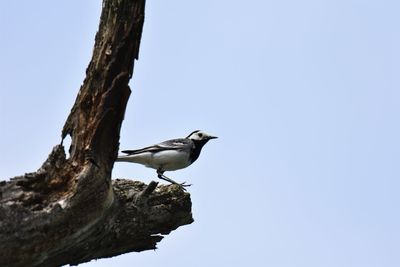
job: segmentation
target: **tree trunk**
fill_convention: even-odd
[[[177,185],[159,186],[154,181],[147,185],[140,182],[120,179],[111,181],[111,173],[118,151],[120,129],[130,92],[128,84],[133,72],[134,60],[138,58],[140,41],[144,19],[145,0],[104,0],[99,29],[96,36],[92,59],[86,71],[86,77],[62,131],[62,140],[69,134],[72,139],[69,158],[66,157],[62,143],[54,147],[48,158],[37,172],[13,178],[9,181],[0,181],[0,266],[58,266],[68,264],[75,265],[95,259],[114,256],[127,252],[154,249],[157,243],[167,234],[178,227],[192,222],[190,195]]]

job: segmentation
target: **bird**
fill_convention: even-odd
[[[158,178],[169,182],[173,184],[177,184],[184,187],[191,185],[189,184],[176,182],[170,178],[164,175],[164,171],[173,171],[185,168],[189,166],[197,160],[203,147],[209,140],[218,138],[207,133],[201,130],[196,130],[191,133],[185,138],[172,139],[150,146],[135,150],[121,150],[126,155],[119,155],[116,160],[119,162],[126,162],[137,163],[156,170]]]

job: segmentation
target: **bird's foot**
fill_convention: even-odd
[[[187,184],[186,182],[184,182],[177,185],[180,185],[183,190],[186,191],[186,188],[184,187],[189,187],[193,184]]]
[[[177,182],[168,177],[161,173],[158,173],[158,178],[159,178],[166,181],[170,182],[171,184],[175,184],[180,186],[185,192],[186,190],[185,186],[186,187],[188,187],[192,185],[190,184],[185,183],[187,182],[179,183]]]
[[[188,187],[192,185],[193,184],[188,184],[185,182],[178,184],[184,187]]]
[[[187,184],[186,182],[180,183],[175,182],[171,182],[171,185],[176,185],[180,187],[183,191],[187,191],[186,187],[188,187],[192,185],[193,184]]]

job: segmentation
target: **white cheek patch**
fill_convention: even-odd
[[[202,131],[198,131],[200,132],[197,132],[191,136],[189,138],[193,140],[202,140],[206,139],[208,139],[206,138],[210,136],[206,133]],[[201,134],[201,138],[200,136]]]
[[[195,140],[200,140],[199,136],[197,135],[195,135],[190,139]]]

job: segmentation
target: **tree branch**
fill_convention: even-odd
[[[167,234],[178,227],[192,222],[190,195],[176,185],[158,186],[154,181],[148,185],[138,182],[123,180],[111,181],[111,173],[118,151],[120,129],[130,92],[128,84],[133,72],[134,60],[138,58],[140,41],[144,19],[144,0],[104,0],[102,14],[91,61],[86,72],[86,77],[62,131],[62,140],[69,134],[72,139],[69,158],[66,157],[62,144],[55,146],[48,158],[37,172],[23,175],[0,183],[0,266],[57,266],[67,264],[77,264],[98,258],[115,256],[126,252],[153,249],[162,238],[161,234]]]

